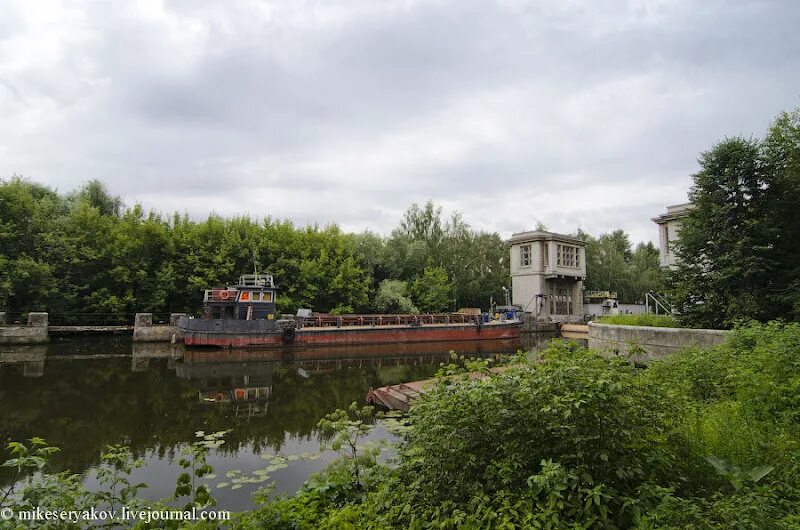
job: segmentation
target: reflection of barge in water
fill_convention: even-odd
[[[177,325],[184,335],[184,343],[188,346],[255,347],[314,346],[429,342],[480,341],[519,338],[522,322],[515,318],[486,321],[481,315],[464,314],[388,315],[319,315],[281,319],[276,318],[275,299],[277,289],[270,275],[251,274],[241,276],[237,284],[222,288],[206,290],[204,298],[204,315],[199,320],[182,316]]]
[[[466,357],[516,353],[521,347],[521,342],[516,339],[477,341],[417,343],[377,344],[371,345],[334,345],[307,347],[289,346],[280,349],[272,348],[235,348],[222,350],[203,348],[187,348],[183,354],[184,362],[194,363],[272,361],[292,361],[299,363],[306,361],[355,361],[366,360],[372,363],[380,363],[382,359],[402,358],[410,360],[426,357],[449,358],[449,350]]]
[[[315,347],[311,348],[292,347],[279,350],[274,348],[262,349],[186,349],[183,353],[183,358],[175,363],[173,368],[179,378],[193,381],[197,385],[199,401],[204,404],[216,404],[232,407],[237,415],[255,416],[265,414],[272,395],[272,381],[275,368],[294,370],[304,378],[312,374],[330,373],[347,368],[385,368],[421,366],[425,365],[434,366],[451,361],[450,352],[457,348],[458,354],[470,357],[498,356],[517,352],[520,342],[511,340],[495,340],[491,341],[472,341],[457,343],[421,343]],[[291,363],[279,362],[287,359],[285,353],[292,351]]]
[[[237,415],[243,412],[249,416],[266,414],[269,400],[272,394],[272,378],[274,363],[267,361],[230,363],[192,363],[178,362],[175,367],[177,376],[184,379],[194,380],[199,383],[198,397],[201,403],[232,405]]]

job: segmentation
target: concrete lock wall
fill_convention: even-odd
[[[628,355],[632,348],[641,348],[645,352],[634,356],[634,362],[644,363],[650,360],[662,358],[688,347],[710,348],[724,342],[730,332],[722,330],[654,327],[619,325],[589,322],[588,347],[602,353]]]
[[[176,328],[177,321],[184,313],[172,313],[170,316],[169,325],[154,325],[152,313],[136,313],[134,323],[133,342],[168,342],[173,343],[183,341],[183,334]]]
[[[40,344],[49,342],[48,329],[48,313],[44,312],[33,312],[28,314],[28,320],[27,325],[5,325],[5,313],[0,320],[0,344]]]

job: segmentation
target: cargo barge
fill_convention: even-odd
[[[406,315],[344,315],[314,314],[302,310],[290,318],[280,317],[276,312],[275,300],[277,291],[272,275],[256,274],[241,275],[237,284],[206,290],[204,295],[203,314],[202,318],[180,317],[178,327],[183,333],[185,346],[244,347],[326,346],[427,342],[519,339],[522,322],[512,315],[504,315],[500,318],[490,320],[487,315],[458,313]]]

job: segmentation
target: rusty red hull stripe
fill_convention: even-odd
[[[487,325],[480,328],[474,325],[462,326],[410,327],[386,329],[377,328],[356,330],[343,328],[297,330],[292,346],[314,345],[355,344],[374,344],[476,340],[514,339],[520,337],[520,325]],[[234,347],[253,346],[284,346],[281,334],[233,334],[188,332],[183,340],[187,346],[230,346]]]

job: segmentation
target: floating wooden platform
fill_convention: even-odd
[[[561,325],[559,330],[561,338],[572,339],[579,339],[588,340],[588,325],[584,324],[570,324],[566,323]]]
[[[403,412],[408,412],[412,401],[417,398],[422,394],[426,392],[438,382],[440,378],[434,378],[425,380],[386,386],[375,389],[370,388],[366,398],[367,403],[375,405],[382,406],[391,410],[399,410]],[[469,372],[470,379],[482,379],[489,376],[484,372]],[[507,366],[491,368],[489,373],[496,374],[501,373],[507,370]],[[463,375],[459,374],[458,375],[450,376],[446,379],[457,379]]]
[[[589,328],[587,324],[579,324],[565,323],[560,326],[560,331],[564,332],[581,333],[588,334]]]

